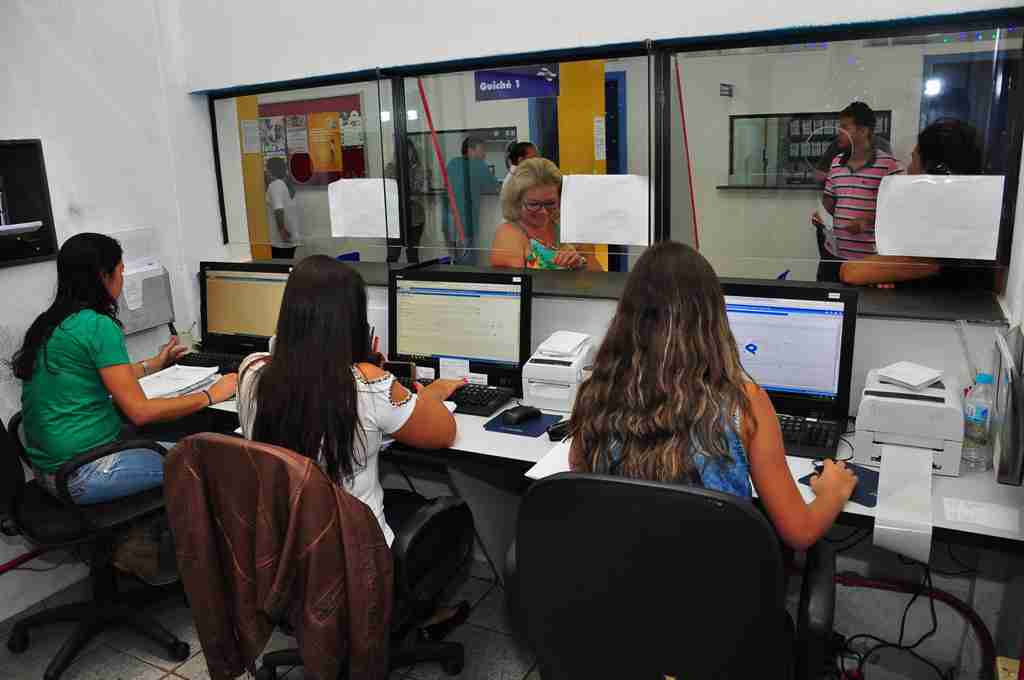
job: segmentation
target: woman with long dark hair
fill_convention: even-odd
[[[438,380],[413,395],[376,364],[367,324],[365,283],[355,270],[327,256],[318,255],[303,259],[290,274],[281,305],[273,354],[259,353],[248,356],[240,365],[239,416],[244,435],[250,439],[288,448],[317,461],[329,476],[370,507],[374,513],[390,546],[394,535],[385,517],[385,499],[378,472],[378,455],[384,435],[420,448],[441,448],[452,445],[456,431],[455,420],[443,403],[464,381]]]
[[[768,396],[743,369],[729,324],[719,280],[709,263],[694,248],[675,242],[664,242],[645,251],[631,272],[615,315],[595,359],[592,375],[581,387],[570,419],[572,469],[665,482],[692,484],[751,498],[750,478],[783,541],[798,550],[813,544],[829,529],[854,488],[857,478],[840,462],[825,461],[824,472],[811,482],[817,498],[809,505],[804,502],[789,471],[777,417]]]
[[[129,359],[117,312],[117,299],[123,287],[122,249],[115,239],[101,234],[83,233],[66,240],[57,258],[57,293],[51,306],[33,321],[13,362],[14,374],[23,381],[22,401],[23,421],[28,457],[44,487],[55,494],[54,475],[63,464],[81,453],[120,439],[123,414],[136,426],[182,418],[234,395],[236,375],[225,376],[206,391],[181,397],[147,399],[137,379],[165,367],[184,351],[174,336],[155,356],[135,363]],[[127,450],[84,465],[68,481],[68,488],[76,504],[102,503],[163,484],[163,463],[160,455],[150,450]]]

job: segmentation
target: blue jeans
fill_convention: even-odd
[[[68,480],[68,491],[76,504],[88,505],[106,502],[161,486],[164,478],[163,456],[149,449],[128,449],[105,457],[79,468]]]

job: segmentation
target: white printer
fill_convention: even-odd
[[[523,403],[544,410],[569,413],[572,409],[579,386],[583,379],[583,369],[589,365],[592,349],[592,339],[590,335],[566,331],[557,331],[541,344],[522,369]]]
[[[964,433],[962,404],[959,388],[946,378],[940,383],[915,391],[883,380],[875,369],[868,373],[857,415],[854,454],[853,461],[862,465],[880,467],[882,444],[933,450],[933,474],[959,477]]]

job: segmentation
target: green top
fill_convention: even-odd
[[[83,310],[67,317],[55,330],[37,357],[32,378],[23,384],[22,405],[28,455],[34,466],[46,472],[54,472],[64,463],[79,454],[118,439],[121,428],[121,419],[99,373],[100,368],[130,363],[122,330],[110,317],[91,310]]]

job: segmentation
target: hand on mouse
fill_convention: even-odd
[[[816,496],[833,496],[844,502],[849,499],[858,481],[857,476],[841,461],[834,461],[829,459],[824,461],[820,472],[811,476],[810,485]]]

